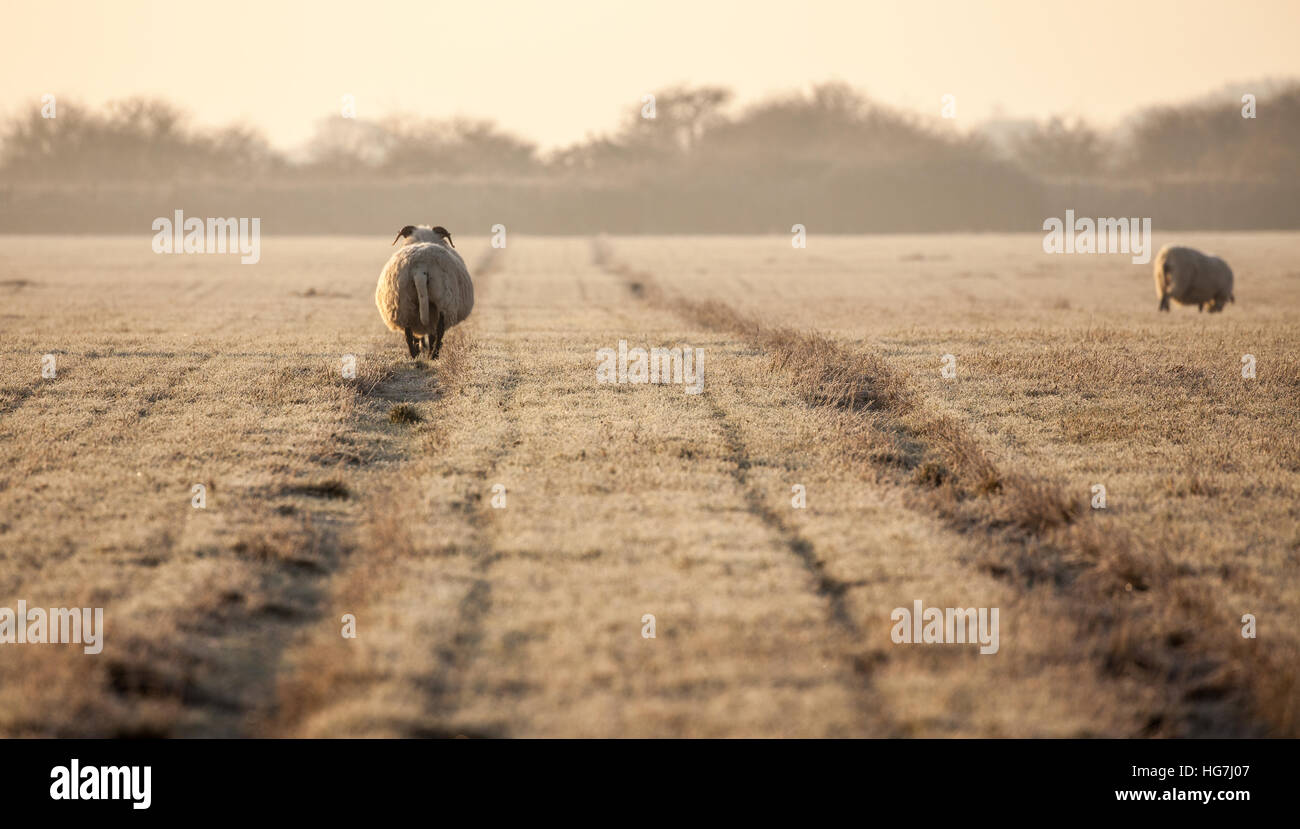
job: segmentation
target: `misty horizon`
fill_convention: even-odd
[[[717,112],[724,117],[737,118],[776,103],[815,94],[818,89],[841,85],[837,79],[827,79],[769,92],[751,100],[740,100],[724,85],[707,83],[669,84],[654,87],[638,100],[624,103],[615,120],[601,129],[585,128],[581,139],[552,146],[533,136],[509,130],[487,113],[459,113],[443,116],[411,110],[396,109],[369,115],[342,116],[347,101],[341,99],[333,112],[323,111],[311,121],[311,134],[293,144],[278,143],[259,123],[237,120],[226,123],[207,123],[194,116],[183,101],[148,95],[128,95],[91,105],[74,95],[47,93],[0,116],[0,122],[19,120],[24,113],[40,112],[43,100],[53,99],[65,111],[104,113],[122,105],[138,102],[159,102],[173,108],[180,117],[178,127],[199,132],[218,132],[224,130],[249,130],[266,142],[267,146],[293,164],[312,162],[313,144],[330,125],[343,117],[356,123],[382,126],[398,122],[489,125],[501,134],[532,146],[540,159],[546,160],[574,147],[611,137],[626,125],[629,115],[643,108],[646,97],[682,89],[707,88],[727,90],[731,98]],[[1226,82],[1179,100],[1150,105],[1135,104],[1118,118],[1107,122],[1055,112],[1035,116],[1009,113],[997,108],[981,120],[946,118],[942,113],[942,98],[932,112],[891,105],[873,98],[867,90],[853,88],[870,106],[896,114],[924,128],[965,137],[985,137],[997,142],[1018,132],[1057,121],[1080,126],[1120,139],[1128,134],[1144,115],[1163,109],[1192,109],[1240,105],[1241,95],[1252,94],[1258,98],[1300,87],[1300,73],[1292,77],[1273,77],[1237,82]],[[0,132],[0,152],[6,136]]]
[[[1300,59],[1290,42],[1300,5],[1254,2],[1227,16],[1203,3],[1094,4],[1088,16],[1008,0],[1003,3],[780,7],[690,8],[691,27],[672,26],[672,5],[648,13],[579,3],[549,10],[516,5],[494,11],[382,2],[358,17],[318,3],[307,16],[276,6],[242,18],[238,2],[218,16],[142,2],[89,7],[81,24],[66,31],[39,6],[15,6],[1,35],[0,70],[0,232],[132,232],[173,211],[260,217],[270,233],[389,233],[423,215],[460,230],[506,224],[535,233],[784,233],[797,220],[826,233],[1030,231],[1069,207],[1082,215],[1144,215],[1162,229],[1284,229],[1300,227]]]
[[[370,15],[356,15],[343,4],[265,7],[235,1],[219,13],[146,1],[82,9],[80,26],[68,30],[44,5],[9,3],[0,41],[0,117],[10,117],[48,93],[99,108],[113,100],[142,96],[177,102],[205,129],[233,123],[254,124],[279,151],[292,151],[310,139],[318,119],[337,112],[342,95],[354,95],[361,120],[405,112],[422,117],[488,119],[548,152],[616,129],[626,109],[654,90],[687,83],[731,88],[739,108],[823,82],[845,83],[885,106],[937,122],[944,94],[957,98],[959,130],[993,119],[1042,120],[1058,115],[1112,130],[1132,111],[1154,106],[1181,106],[1229,85],[1255,85],[1300,76],[1300,59],[1291,41],[1300,24],[1300,6],[1280,0],[1239,4],[1229,16],[1207,3],[1094,3],[1085,17],[1068,8],[1008,0],[998,3],[937,3],[843,7],[815,2],[794,10],[772,3],[735,8],[666,3],[649,12],[582,3],[555,10],[521,4],[487,10],[411,2],[373,3]],[[385,48],[386,41],[422,29],[437,33],[437,48]]]

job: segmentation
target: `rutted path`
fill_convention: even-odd
[[[494,277],[467,331],[463,379],[440,405],[424,441],[428,455],[410,461],[393,485],[410,507],[389,505],[383,521],[404,527],[356,559],[334,595],[364,592],[357,640],[320,637],[298,654],[297,680],[284,688],[289,734],[484,735],[611,735],[861,734],[881,731],[864,660],[854,658],[855,638],[797,533],[766,512],[746,484],[747,449],[709,401],[685,395],[679,387],[606,387],[594,383],[594,350],[628,335],[626,316],[608,306],[618,296],[587,263],[582,241],[532,242],[550,248],[536,258],[528,241],[510,250],[510,269]],[[673,337],[677,332],[653,332],[662,322],[637,316],[650,338]],[[494,485],[505,486],[506,507],[493,508]],[[642,637],[648,615],[655,616],[656,638]]]
[[[1002,655],[976,664],[980,671],[947,658],[954,649],[929,649],[920,659],[915,649],[893,648],[875,653],[878,662],[903,663],[901,680],[925,674],[924,662],[961,703],[951,723],[916,716],[905,697],[893,699],[892,715],[906,733],[1036,733],[1130,735],[1158,733],[1220,733],[1226,716],[1238,733],[1254,733],[1242,709],[1232,710],[1227,693],[1207,698],[1194,692],[1213,669],[1161,641],[1119,646],[1107,635],[1103,618],[1120,628],[1143,623],[1150,612],[1107,605],[1097,579],[1082,579],[1083,590],[1057,592],[1049,581],[1034,587],[1035,574],[1051,573],[1058,559],[1086,562],[1090,550],[1064,552],[1056,545],[1087,544],[1089,536],[1066,535],[1064,541],[1039,541],[1060,520],[1052,510],[1067,508],[1047,483],[998,472],[956,422],[926,415],[884,365],[874,376],[855,373],[872,364],[811,335],[769,329],[717,302],[698,303],[668,295],[652,276],[614,260],[607,243],[596,242],[596,259],[635,297],[651,308],[668,310],[764,350],[771,359],[745,383],[771,396],[774,385],[804,398],[793,405],[822,416],[825,430],[788,457],[806,461],[820,443],[838,449],[841,457],[826,464],[842,468],[836,489],[861,490],[864,476],[883,485],[878,496],[902,501],[917,521],[930,520],[937,550],[927,551],[942,579],[929,578],[916,559],[899,562],[912,581],[929,585],[881,597],[879,588],[889,578],[852,579],[859,567],[849,526],[822,535],[810,509],[806,537],[850,553],[844,557],[829,553],[816,559],[845,589],[855,618],[878,618],[868,637],[878,644],[888,627],[888,608],[922,598],[928,606],[999,606],[1002,610]],[[1009,517],[978,515],[978,500],[947,502],[921,482],[957,474],[972,496],[991,489],[1007,493],[996,501]],[[1034,713],[1027,708],[1006,717],[1005,703],[1033,688],[1053,688],[1052,699],[1070,703],[1062,711]],[[1157,665],[1174,664],[1164,687],[1123,664],[1140,665],[1147,658]],[[713,375],[744,376],[742,366],[720,367],[715,358]],[[881,564],[899,560],[897,551],[879,550]],[[909,483],[896,472],[900,461],[911,474]],[[890,410],[909,413],[906,420],[891,419]],[[883,667],[878,687],[890,686]],[[1042,697],[1021,703],[1043,706]],[[1035,684],[1016,680],[1034,674]],[[900,453],[900,435],[910,444]],[[1003,598],[981,600],[980,593]]]
[[[471,400],[489,415],[479,419],[481,441],[456,457],[472,471],[456,475],[475,482],[487,475],[510,438],[509,401],[514,383],[507,374],[483,376],[474,371],[485,349],[478,330],[505,254],[490,250],[473,267],[476,291],[476,314],[448,334],[440,360],[432,364],[438,385],[405,387],[388,395],[395,403],[419,403],[420,422],[405,427],[400,463],[374,477],[358,499],[364,514],[350,541],[346,564],[332,579],[321,622],[286,655],[278,687],[276,717],[264,727],[271,733],[292,735],[447,736],[436,728],[437,719],[458,693],[456,681],[475,651],[480,618],[492,604],[481,495],[476,485],[447,476],[431,482],[429,462],[447,449],[446,412]],[[356,618],[357,638],[346,639],[341,636],[344,613]]]

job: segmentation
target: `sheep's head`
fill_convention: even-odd
[[[415,231],[415,227],[409,225],[402,228],[394,239],[392,244],[395,245],[399,239],[408,237]]]
[[[432,231],[447,242],[451,247],[455,247],[450,233],[442,226],[434,226]]]

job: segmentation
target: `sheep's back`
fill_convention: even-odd
[[[436,325],[436,314],[431,316],[428,330],[421,321],[418,294],[414,281],[414,274],[423,268],[428,274],[428,290],[430,303],[444,316],[446,326],[450,327],[466,319],[472,310],[474,301],[472,280],[459,257],[439,243],[418,243],[404,246],[394,253],[381,272],[376,292],[376,304],[389,329],[399,331],[409,327],[416,334],[432,333]]]
[[[446,315],[446,325],[449,327],[465,320],[471,314],[474,304],[474,291],[472,281],[467,271],[461,268],[455,268],[444,271],[442,279],[430,280],[431,294],[437,307]]]
[[[1225,261],[1218,257],[1210,256],[1191,248],[1167,246],[1160,251],[1155,261],[1157,293],[1161,294],[1166,287],[1172,299],[1182,304],[1197,304],[1209,302],[1217,297],[1226,298],[1232,292],[1232,273]]]
[[[414,284],[413,271],[409,266],[411,260],[408,247],[401,247],[387,262],[382,270],[378,280],[375,297],[378,309],[387,327],[396,332],[409,328],[414,334],[432,333],[426,331],[420,318],[418,293]]]

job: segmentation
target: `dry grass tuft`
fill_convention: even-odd
[[[948,415],[928,416],[918,411],[908,422],[913,424],[910,429],[917,439],[929,447],[952,472],[953,476],[965,494],[976,496],[987,496],[1002,491],[1004,484],[1004,477],[986,451],[962,423]],[[1039,482],[1039,486],[1046,488],[1047,484]]]
[[[765,329],[750,320],[745,327],[771,351],[774,367],[792,373],[799,395],[812,405],[826,406],[853,411],[875,408],[894,413],[912,410],[915,402],[906,384],[875,355],[855,353],[814,333],[800,332],[787,328]]]
[[[1051,530],[1072,524],[1083,515],[1086,507],[1081,498],[1071,498],[1065,494],[1059,484],[1021,474],[1012,476],[1003,483],[1002,514],[1001,519],[1020,529],[1035,535],[1041,535]]]
[[[408,403],[402,403],[393,406],[389,411],[388,418],[390,423],[399,424],[413,424],[421,422],[425,419],[416,407]]]

